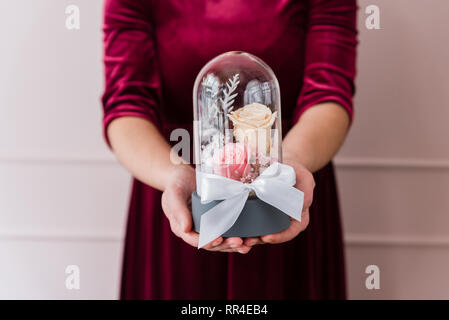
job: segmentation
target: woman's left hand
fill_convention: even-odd
[[[289,228],[279,233],[267,235],[255,238],[246,238],[244,241],[244,245],[249,246],[266,243],[275,244],[286,242],[291,240],[297,236],[301,232],[305,230],[309,223],[309,209],[313,200],[313,191],[315,186],[315,182],[312,173],[305,167],[292,157],[289,157],[288,154],[284,154],[283,164],[284,163],[291,166],[294,168],[296,175],[296,183],[294,187],[304,192],[304,203],[300,222],[292,218]]]

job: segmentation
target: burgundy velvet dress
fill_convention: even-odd
[[[272,68],[280,83],[284,134],[298,119],[304,110],[324,101],[338,102],[352,118],[352,97],[354,90],[356,39],[356,0],[107,0],[105,6],[104,33],[106,88],[103,96],[105,129],[114,118],[125,116],[142,117],[154,123],[168,140],[169,134],[175,127],[191,129],[193,118],[192,93],[195,77],[203,66],[212,58],[224,52],[235,50],[248,52],[261,58]],[[258,245],[247,254],[210,252],[193,248],[171,233],[168,221],[161,208],[161,193],[134,179],[129,212],[122,275],[121,298],[126,299],[345,299],[345,274],[341,224],[333,168],[331,163],[315,174],[316,185],[314,202],[310,210],[310,223],[307,229],[292,241],[277,245]]]

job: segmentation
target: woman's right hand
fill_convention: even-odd
[[[191,212],[189,208],[191,201],[191,196],[196,188],[195,170],[190,165],[181,164],[175,165],[166,183],[165,190],[162,195],[162,208],[169,221],[172,232],[179,237],[192,246],[198,247],[199,234],[193,230],[193,225]],[[221,236],[202,248],[210,251],[233,252],[238,252],[244,254],[248,253],[252,247],[246,246],[241,238],[235,237],[223,239]]]

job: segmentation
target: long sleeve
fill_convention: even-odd
[[[158,109],[161,102],[160,79],[153,37],[153,29],[150,16],[149,4],[141,0],[106,0],[104,14],[104,55],[105,77],[105,89],[102,99],[104,111],[103,127],[106,140],[109,145],[106,129],[109,124],[113,119],[124,116],[134,116],[146,118],[160,128],[161,122]]]
[[[322,102],[329,101],[336,102],[346,109],[352,121],[353,109],[354,80],[356,72],[356,49],[357,43],[356,16],[357,7],[356,0],[309,0],[309,8],[305,54],[305,64],[303,86],[293,115],[295,123],[306,109]]]

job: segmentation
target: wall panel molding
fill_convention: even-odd
[[[15,231],[0,230],[0,241],[32,241],[55,242],[120,242],[124,240],[124,235],[117,232],[94,232],[72,231],[56,230],[42,231],[23,231],[19,232]]]
[[[115,157],[111,154],[110,156],[95,156],[87,155],[89,156],[77,155],[47,155],[43,156],[33,155],[13,155],[15,156],[0,155],[0,164],[29,165],[34,165],[39,164],[46,165],[50,165],[54,164],[59,165],[117,165],[118,163]]]
[[[449,237],[439,236],[434,237],[422,236],[410,236],[378,235],[356,234],[346,234],[344,241],[346,245],[350,247],[357,246],[363,246],[380,247],[384,246],[389,247],[449,247]]]
[[[117,232],[90,232],[74,231],[70,232],[61,230],[9,232],[1,230],[0,233],[0,241],[33,241],[56,242],[120,242],[124,240],[124,235]],[[379,247],[449,247],[449,237],[439,236],[434,237],[424,236],[411,236],[403,235],[399,236],[389,235],[346,234],[344,238],[345,244],[350,247],[358,246]]]
[[[429,159],[407,158],[380,158],[372,157],[337,157],[334,161],[336,168],[375,168],[398,169],[428,169],[445,170],[449,170],[449,160],[443,159]]]
[[[337,157],[334,161],[335,166],[338,168],[384,168],[411,169],[426,169],[449,170],[449,159],[428,159],[410,158],[354,157]],[[0,164],[39,164],[78,165],[115,165],[119,163],[112,154],[103,156],[79,155],[47,155],[43,156],[31,155],[16,155],[12,156],[4,155],[0,155]]]

